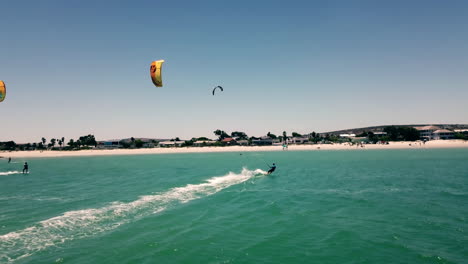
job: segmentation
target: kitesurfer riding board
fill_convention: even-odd
[[[272,166],[268,166],[270,167],[270,170],[267,171],[267,175],[271,174],[272,173],[275,171],[276,167],[275,163],[273,163]]]

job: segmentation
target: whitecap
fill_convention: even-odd
[[[189,184],[183,187],[177,187],[162,193],[151,195],[145,195],[134,201],[126,203],[118,202],[113,202],[104,207],[70,211],[66,212],[61,215],[45,220],[25,229],[8,233],[0,236],[0,262],[10,262],[27,257],[34,253],[70,240],[78,239],[93,236],[100,233],[114,229],[122,225],[152,214],[159,213],[174,205],[187,202],[212,195],[228,187],[244,182],[257,175],[266,173],[259,169],[253,171],[245,168],[239,173],[231,172],[223,176],[210,178],[206,182],[198,184]]]

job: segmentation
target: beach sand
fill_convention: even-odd
[[[99,149],[71,151],[0,151],[0,157],[5,158],[24,158],[28,157],[32,158],[49,157],[89,156],[116,155],[130,155],[153,154],[184,153],[230,152],[237,152],[268,151],[308,151],[313,150],[317,151],[324,150],[357,150],[380,149],[405,149],[438,148],[468,148],[468,141],[458,140],[433,140],[425,143],[421,142],[391,142],[387,145],[377,144],[364,144],[363,147],[354,145],[354,147],[346,143],[340,144],[324,144],[302,145],[289,145],[288,150],[283,150],[282,146],[238,146],[216,147],[195,147],[173,148],[155,148],[133,149]]]

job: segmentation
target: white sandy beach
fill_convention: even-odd
[[[0,157],[5,158],[27,158],[25,157],[35,158],[81,156],[123,155],[159,154],[178,153],[196,153],[219,152],[241,152],[264,151],[303,151],[340,150],[358,150],[381,149],[403,149],[458,148],[468,148],[468,141],[458,140],[434,140],[425,143],[419,142],[391,142],[387,145],[375,144],[369,144],[361,146],[351,146],[348,144],[325,144],[303,145],[289,145],[288,150],[283,150],[282,146],[238,146],[216,147],[195,147],[173,148],[155,148],[133,149],[113,149],[109,150],[105,149],[82,150],[76,151],[0,151]]]

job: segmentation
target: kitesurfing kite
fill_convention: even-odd
[[[214,96],[215,93],[215,91],[218,87],[222,92],[223,90],[223,88],[221,86],[217,86],[213,89],[212,93]]]
[[[4,82],[0,80],[0,102],[1,102],[5,99],[6,93],[6,86]]]
[[[161,71],[162,69],[162,65],[164,62],[164,60],[159,60],[157,61],[153,61],[151,64],[150,69],[150,73],[153,84],[157,87],[161,87],[163,86],[162,81]]]

